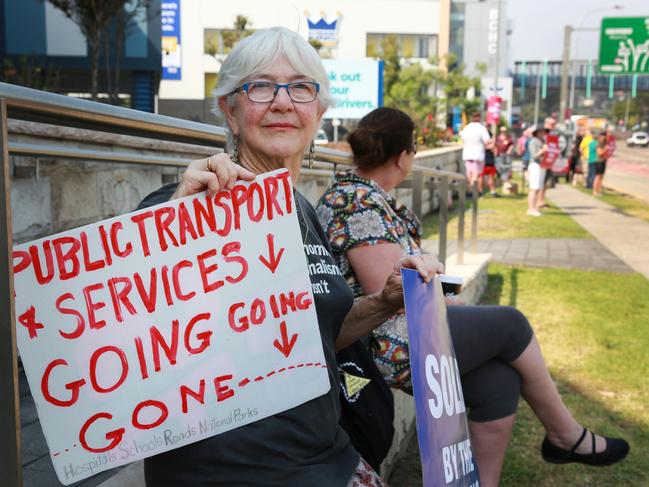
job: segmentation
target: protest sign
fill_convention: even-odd
[[[541,161],[540,166],[545,169],[551,169],[557,160],[560,154],[559,137],[558,135],[547,134],[546,139],[547,151],[544,155]]]
[[[424,487],[452,486],[457,487],[476,487],[480,486],[477,468],[472,454],[465,408],[458,367],[448,327],[444,297],[439,277],[426,284],[415,270],[402,269],[403,286],[409,339],[411,369]]]
[[[58,478],[66,485],[102,471],[213,436],[292,408],[327,392],[330,387],[289,173],[282,170],[260,176],[253,182],[239,184],[210,198],[204,193],[124,215],[15,247],[13,255],[18,346]]]
[[[502,102],[502,98],[498,96],[490,96],[487,101],[487,113],[486,120],[487,124],[499,124]]]

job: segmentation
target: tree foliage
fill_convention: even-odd
[[[248,17],[238,14],[233,23],[233,29],[225,29],[220,31],[222,46],[219,45],[219,42],[217,36],[207,40],[205,47],[205,53],[214,57],[219,57],[224,54],[228,54],[233,47],[241,40],[254,33],[254,30],[249,27],[253,26]]]
[[[78,26],[90,45],[91,51],[91,95],[93,100],[97,100],[98,88],[98,80],[99,60],[102,37],[109,23],[124,6],[128,0],[48,0],[53,6],[62,12]]]
[[[448,71],[440,67],[436,59],[430,59],[428,65],[418,62],[402,63],[396,36],[390,35],[383,38],[381,45],[381,58],[384,63],[384,105],[404,110],[416,122],[419,139],[427,145],[436,145],[442,132],[439,120],[446,120],[448,111],[458,105],[468,112],[478,109],[480,102],[479,97],[469,98],[469,92],[478,92],[480,87],[480,77],[468,77],[464,72],[464,67],[455,63],[453,58],[446,59],[446,65],[454,67]]]

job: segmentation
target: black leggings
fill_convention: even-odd
[[[520,393],[520,376],[509,364],[521,355],[532,339],[533,332],[526,317],[515,308],[503,306],[448,306],[447,310],[449,326],[460,371],[465,402],[469,411],[468,416],[472,421],[482,422],[500,419],[515,413]]]

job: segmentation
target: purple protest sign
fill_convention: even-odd
[[[424,487],[452,486],[456,487],[476,487],[480,485],[478,472],[471,450],[466,412],[455,354],[449,331],[444,298],[440,281],[437,277],[427,285],[414,270],[402,269],[402,275],[409,340],[412,380],[416,410],[417,430],[423,471]]]

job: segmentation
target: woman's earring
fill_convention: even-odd
[[[239,164],[239,154],[238,141],[238,137],[235,137],[233,141],[232,150],[231,148],[230,157],[231,161],[235,163],[235,164]]]
[[[315,151],[315,145],[313,140],[312,139],[311,144],[309,149],[308,160],[308,167],[311,169],[314,161]]]

